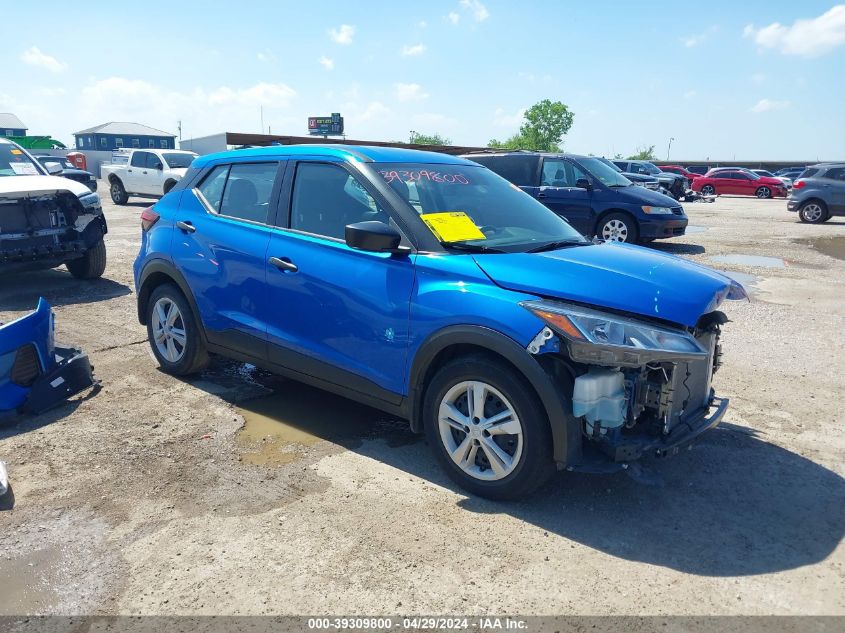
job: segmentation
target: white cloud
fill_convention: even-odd
[[[458,24],[460,20],[460,16],[458,13],[454,12],[450,12],[446,17],[446,18],[452,25],[456,25]]]
[[[485,20],[490,16],[489,12],[480,0],[460,0],[460,5],[462,9],[472,13],[474,19],[479,22]]]
[[[695,47],[703,43],[718,31],[718,27],[714,25],[709,27],[701,33],[691,35],[679,38],[686,48],[690,48]]]
[[[67,68],[67,64],[59,61],[54,57],[43,53],[38,47],[33,46],[21,54],[20,59],[26,64],[33,66],[44,68],[55,73],[59,73],[63,71]]]
[[[751,112],[760,113],[769,111],[782,110],[790,106],[790,101],[778,101],[765,98],[758,101],[750,110]]]
[[[493,124],[497,126],[511,128],[517,128],[524,122],[525,108],[518,109],[515,113],[509,113],[501,108],[497,108],[494,113],[493,120]]]
[[[325,70],[329,71],[334,69],[334,60],[330,58],[325,56],[321,56],[318,60],[319,64],[323,66]]]
[[[683,94],[683,98],[688,100],[693,98],[697,96],[697,91],[693,90],[689,90]]]
[[[795,55],[809,58],[821,56],[845,44],[845,4],[839,4],[816,18],[796,20],[790,27],[775,22],[759,29],[750,24],[744,28],[743,36],[752,39],[761,48],[775,49],[786,55]]]
[[[424,100],[430,95],[424,92],[421,86],[415,83],[396,83],[394,86],[396,93],[397,100],[404,102]]]
[[[355,26],[344,24],[337,28],[331,28],[328,32],[332,40],[339,44],[346,45],[351,44],[355,33]]]
[[[368,104],[362,113],[354,117],[355,120],[362,122],[380,118],[390,113],[390,109],[380,102],[374,101]]]
[[[402,56],[416,56],[420,55],[425,52],[426,48],[424,44],[420,43],[415,45],[405,45],[401,51]]]
[[[258,52],[256,56],[259,61],[264,62],[275,62],[276,58],[267,48],[263,51]]]

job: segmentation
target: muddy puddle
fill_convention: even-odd
[[[800,240],[799,243],[807,244],[811,246],[816,250],[823,254],[836,259],[845,260],[845,237],[841,236],[837,237],[825,237],[808,240]]]
[[[365,440],[383,438],[393,447],[415,442],[417,438],[409,429],[406,421],[390,419],[387,414],[324,391],[294,382],[289,381],[276,387],[272,394],[239,403],[236,409],[245,419],[244,427],[237,433],[236,440],[242,462],[264,466],[280,466],[301,459],[310,448],[324,440],[349,448],[355,448]]]
[[[775,268],[782,268],[786,267],[785,259],[774,257],[756,255],[736,254],[729,254],[727,255],[720,255],[711,257],[711,261],[727,264],[751,266],[752,267]]]
[[[48,612],[58,601],[58,595],[52,587],[51,581],[59,572],[61,565],[61,553],[58,548],[50,547],[31,553],[21,558],[6,559],[0,562],[0,614],[7,615],[26,613]]]

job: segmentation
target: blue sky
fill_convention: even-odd
[[[845,4],[812,1],[608,2],[449,0],[418,3],[333,1],[307,2],[239,1],[55,2],[49,0],[5,5],[4,46],[0,56],[0,112],[15,112],[35,134],[49,134],[70,143],[74,131],[109,121],[133,120],[174,132],[181,119],[185,138],[223,131],[261,132],[260,107],[264,108],[264,127],[281,134],[305,134],[307,116],[342,112],[350,138],[404,141],[411,130],[446,135],[456,144],[473,145],[508,136],[518,129],[523,109],[544,98],[565,102],[576,115],[564,147],[569,151],[612,155],[652,144],[662,159],[673,136],[671,156],[680,159],[845,159]]]

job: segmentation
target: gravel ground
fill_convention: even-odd
[[[84,284],[60,270],[0,278],[0,322],[22,315],[43,295],[56,309],[59,340],[89,351],[104,388],[43,415],[0,427],[0,459],[7,461],[15,498],[14,509],[0,513],[0,614],[640,614],[844,614],[845,436],[841,398],[845,392],[845,262],[819,252],[843,247],[845,218],[819,226],[800,225],[781,200],[721,198],[714,203],[685,205],[697,232],[653,247],[727,270],[753,275],[751,302],[730,302],[723,343],[726,359],[714,382],[718,392],[732,399],[725,425],[705,436],[694,450],[659,464],[663,484],[642,484],[628,477],[561,474],[529,500],[503,505],[465,496],[439,472],[425,442],[379,412],[221,360],[199,377],[185,382],[157,371],[136,316],[131,266],[138,247],[140,200],[119,208],[107,203],[109,264],[104,279]],[[780,269],[715,262],[714,255],[761,255],[786,260]],[[256,428],[239,436],[245,415]]]

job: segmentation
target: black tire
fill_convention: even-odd
[[[163,371],[169,374],[180,376],[196,373],[206,367],[209,361],[209,357],[197,318],[183,294],[175,285],[168,283],[156,287],[151,294],[148,301],[146,318],[149,343],[155,357]],[[181,315],[181,322],[184,328],[186,341],[182,355],[176,362],[172,362],[163,356],[155,342],[153,331],[154,311],[160,299],[167,299],[176,305]]]
[[[700,193],[706,196],[713,195],[717,194],[714,186],[710,184],[706,184],[701,187]]]
[[[117,205],[125,205],[128,201],[129,197],[122,183],[119,179],[115,178],[110,182],[110,193],[112,201]]]
[[[163,187],[163,194],[165,194],[169,193],[176,184],[176,181],[168,180],[170,181],[165,182],[164,186]]]
[[[772,191],[770,187],[764,186],[760,186],[755,192],[756,197],[762,199],[767,199],[772,197]]]
[[[798,211],[799,220],[803,223],[818,224],[822,223],[828,220],[830,216],[829,211],[826,205],[823,201],[815,199],[804,201]]]
[[[633,244],[637,243],[639,239],[639,229],[636,221],[633,217],[626,213],[620,212],[613,212],[601,217],[596,227],[596,235],[601,239],[610,240]],[[606,228],[610,235],[615,235],[618,237],[606,237],[605,232]],[[619,227],[624,225],[624,229]]]
[[[75,278],[82,279],[93,279],[100,278],[103,274],[105,270],[107,261],[106,248],[102,237],[93,247],[87,250],[83,256],[66,262],[65,264],[68,270]]]
[[[450,478],[457,484],[472,494],[496,500],[516,499],[527,495],[544,483],[556,471],[553,459],[551,430],[547,416],[536,394],[524,377],[507,364],[496,358],[483,355],[472,355],[455,359],[439,369],[426,387],[423,411],[423,422],[427,438],[436,457]],[[464,381],[482,381],[497,390],[507,399],[519,420],[522,428],[522,448],[519,460],[508,475],[501,479],[490,481],[479,479],[463,471],[450,457],[440,433],[438,417],[441,402],[450,390]],[[490,398],[496,400],[497,396],[490,394]],[[487,459],[479,455],[478,459]]]

